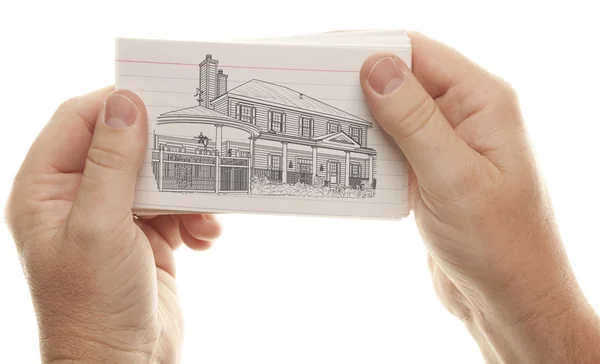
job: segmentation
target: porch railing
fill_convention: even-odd
[[[220,164],[222,165],[235,166],[248,166],[248,162],[249,160],[248,158],[234,157],[221,157],[220,160]]]
[[[177,152],[164,152],[163,157],[163,161],[168,162],[181,162],[194,163],[211,164],[215,164],[215,157],[213,156],[202,155],[185,153]]]

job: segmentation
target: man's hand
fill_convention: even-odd
[[[178,363],[183,324],[176,294],[173,252],[182,242],[194,249],[206,249],[220,233],[220,226],[211,215],[167,215],[141,220],[133,219],[131,210],[138,171],[144,160],[148,136],[146,111],[141,99],[131,92],[117,91],[107,88],[68,101],[61,105],[31,148],[15,180],[6,215],[28,279],[38,319],[43,363]]]
[[[534,161],[515,94],[511,88],[452,49],[418,34],[411,34],[413,45],[413,72],[396,56],[389,54],[374,55],[365,62],[361,71],[361,83],[374,118],[396,140],[414,170],[411,204],[421,233],[429,252],[429,263],[437,293],[445,306],[466,323],[490,363],[600,363],[600,340],[598,320],[579,289],[563,248],[550,203]]]

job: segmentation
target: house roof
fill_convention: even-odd
[[[339,118],[367,125],[372,125],[368,121],[346,112],[316,99],[284,86],[255,79],[251,80],[228,91],[228,95],[235,95],[273,103],[302,110],[326,115],[335,118]]]
[[[197,105],[198,106],[189,107],[167,112],[161,114],[158,118],[169,117],[202,117],[219,119],[231,121],[236,122],[240,121],[236,119],[210,109]]]
[[[329,145],[344,146],[348,148],[361,148],[360,144],[353,140],[349,135],[342,131],[339,132],[331,133],[315,139],[319,143]]]
[[[198,106],[190,107],[167,112],[159,115],[157,119],[157,125],[177,123],[219,124],[233,128],[243,130],[249,133],[253,136],[257,136],[261,134],[261,130],[255,124],[241,122],[239,120],[199,105]]]

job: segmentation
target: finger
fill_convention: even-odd
[[[140,215],[142,216],[135,215],[137,219],[142,220],[150,220],[160,215]]]
[[[436,190],[443,188],[450,182],[458,182],[471,171],[477,161],[476,154],[454,131],[434,101],[400,58],[392,54],[377,54],[368,58],[361,69],[360,80],[367,103],[374,117],[384,130],[390,134],[401,148],[412,167],[421,185]]]
[[[161,236],[168,245],[171,250],[175,250],[181,246],[183,242],[182,239],[179,226],[180,224],[179,218],[175,215],[161,215],[149,220],[142,221],[142,223],[146,224],[150,226]]]
[[[180,231],[181,237],[183,241],[190,249],[197,250],[205,250],[209,249],[212,245],[212,241],[209,240],[199,239],[195,237],[180,223]]]
[[[197,214],[195,215],[182,215],[179,217],[180,221],[190,235],[199,240],[207,240],[209,241],[217,239],[221,233],[221,226],[212,215]]]
[[[119,90],[110,94],[107,98],[103,109],[99,112],[91,144],[88,152],[78,193],[72,210],[82,216],[87,222],[92,221],[110,228],[116,226],[130,217],[138,171],[144,160],[148,136],[147,131],[147,118],[145,106],[140,98],[130,91]]]
[[[412,66],[412,71],[423,87],[434,99],[444,95],[454,86],[461,82],[475,71],[477,73],[483,70],[473,62],[453,48],[447,45],[432,39],[418,32],[412,31],[408,33],[411,40]]]
[[[454,49],[446,45],[415,32],[410,32],[412,47],[413,74],[435,101],[438,107],[459,136],[473,149],[488,159],[501,170],[506,170],[522,163],[523,156],[519,149],[523,139],[521,123],[522,119],[516,94],[509,84],[489,72]]]
[[[140,221],[152,227],[162,237],[172,250],[177,250],[183,242],[190,248],[196,250],[203,250],[208,249],[211,245],[210,241],[216,239],[220,234],[220,226],[216,222],[215,217],[209,214],[205,216],[199,215],[162,215],[150,220]],[[191,227],[195,233],[190,233],[186,225]],[[188,220],[185,226],[182,220],[184,217]],[[204,233],[204,227],[208,227],[208,231]],[[216,223],[216,226],[212,225]]]
[[[21,170],[38,173],[59,172],[68,173],[83,170],[84,165],[98,114],[106,97],[115,88],[111,86],[84,95],[73,98],[63,103],[40,133],[32,145],[22,165]]]
[[[511,90],[505,82],[489,72],[450,46],[429,38],[417,32],[409,32],[412,46],[412,71],[427,93],[431,95],[446,118],[453,128],[457,128],[461,123],[477,112],[487,107],[501,104],[503,100],[512,101],[510,97]]]

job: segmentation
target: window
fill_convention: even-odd
[[[312,168],[312,161],[311,159],[297,158],[297,168],[300,172],[304,173],[308,173],[311,172]]]
[[[312,137],[312,120],[310,117],[306,117],[302,116],[301,119],[301,123],[300,128],[301,136],[309,138]]]
[[[328,132],[331,133],[336,133],[340,131],[340,124],[331,122],[328,125]]]
[[[269,167],[270,169],[279,170],[281,169],[281,156],[279,155],[270,155],[269,158]]]
[[[362,137],[361,129],[357,127],[351,127],[350,129],[351,135],[350,135],[352,139],[358,143],[359,145],[363,145],[362,144],[361,136]]]
[[[351,171],[350,175],[351,177],[360,178],[361,176],[361,165],[356,163],[352,163],[350,167],[351,167]]]
[[[238,116],[239,120],[240,120],[247,123],[255,124],[255,117],[256,113],[255,108],[250,105],[240,104],[238,104]]]
[[[269,130],[271,130],[277,132],[283,132],[283,126],[284,120],[283,122],[284,115],[282,112],[276,111],[271,111],[270,114],[270,123]]]

